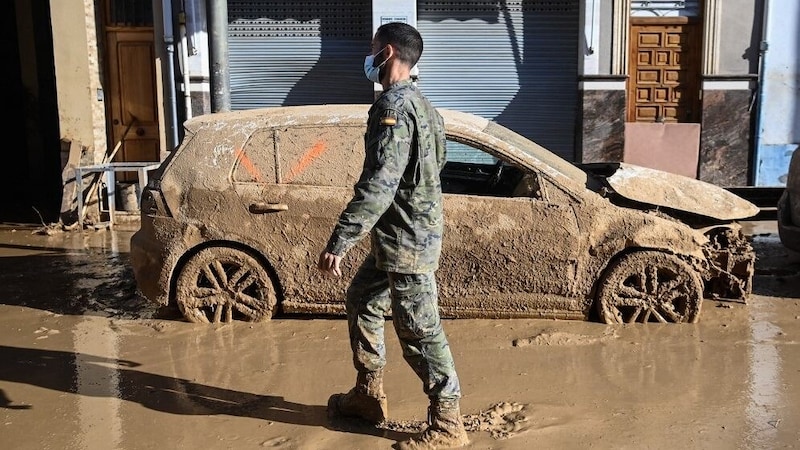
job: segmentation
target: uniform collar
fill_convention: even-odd
[[[408,85],[412,84],[412,81],[409,77],[408,79],[402,80],[395,83],[391,85],[386,89],[387,91],[391,90]]]

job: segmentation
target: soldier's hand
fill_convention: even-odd
[[[326,275],[332,275],[336,277],[341,277],[341,271],[340,267],[341,257],[337,255],[335,255],[323,250],[319,256],[318,265],[318,269]]]

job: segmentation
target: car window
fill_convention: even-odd
[[[323,126],[319,127],[293,127],[277,131],[276,141],[279,166],[279,182],[287,184],[300,184],[321,186],[352,187],[360,175],[364,159],[364,128],[356,126]]]
[[[451,162],[464,163],[483,164],[494,165],[498,160],[497,158],[489,154],[470,145],[448,138],[447,143],[447,156],[446,161]]]
[[[514,164],[502,160],[469,143],[460,140],[455,137],[447,136],[447,153],[446,164],[440,175],[443,193],[478,195],[501,197],[523,197],[542,198],[543,194],[538,175],[534,172],[522,169]]]
[[[248,140],[243,149],[235,151],[237,152],[233,173],[233,181],[237,183],[274,183],[276,179],[274,143],[273,131],[270,129],[263,129],[255,132]]]

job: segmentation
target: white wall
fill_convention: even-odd
[[[93,153],[92,162],[96,162],[98,155],[102,156],[106,148],[105,104],[102,93],[98,66],[99,62],[96,31],[94,0],[50,0],[55,70],[58,99],[59,127],[62,141],[78,141],[82,145],[90,148]]]
[[[720,37],[717,74],[723,75],[744,74],[758,74],[759,54],[759,43],[761,38],[762,10],[763,0],[723,0],[718,2],[719,8],[719,19]]]
[[[800,3],[796,0],[768,0],[766,34],[767,49],[764,56],[764,64],[759,95],[759,111],[756,156],[756,184],[760,186],[784,186],[791,156],[797,149],[800,142]]]

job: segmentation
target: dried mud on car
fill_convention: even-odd
[[[752,287],[754,255],[736,220],[758,213],[755,205],[715,185],[669,173],[623,163],[578,166],[496,122],[461,111],[439,109],[445,121],[448,157],[440,173],[444,219],[443,249],[437,279],[443,318],[507,318],[598,319],[604,322],[697,322],[703,298],[746,301]],[[316,269],[317,258],[351,196],[364,163],[364,133],[369,105],[307,105],[210,114],[187,120],[182,145],[168,156],[142,193],[141,227],[130,241],[134,274],[143,295],[157,304],[177,306],[189,322],[265,321],[279,313],[344,314],[344,295],[350,281],[371,247],[367,236],[344,257],[342,278],[325,278]],[[402,242],[418,242],[402,233],[389,238]]]

